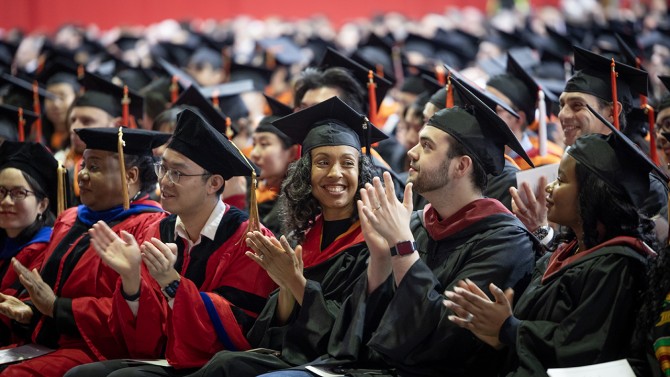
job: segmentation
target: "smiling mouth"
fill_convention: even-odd
[[[329,186],[322,186],[323,188],[331,194],[340,194],[346,191],[346,187],[345,186],[337,185],[331,185]]]

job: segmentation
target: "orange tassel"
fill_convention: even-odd
[[[19,107],[18,112],[18,141],[20,142],[24,142],[25,140],[25,120],[23,117],[23,109]]]
[[[371,123],[375,124],[376,122],[377,111],[376,86],[377,86],[374,80],[374,74],[372,70],[369,70],[368,75],[369,80],[367,84],[368,89],[369,109],[369,119],[371,119]]]
[[[234,133],[232,129],[232,121],[230,117],[226,117],[225,131],[225,135],[230,141],[234,137]]]
[[[124,85],[123,92],[123,98],[121,102],[122,104],[122,125],[126,127],[130,126],[129,125],[129,106],[131,101],[128,94],[128,89],[127,85]]]
[[[613,118],[614,122],[613,123],[616,129],[620,131],[619,118],[619,107],[617,89],[616,77],[617,79],[616,64],[613,58],[612,60],[611,65],[611,83],[612,89],[613,111]]]
[[[38,117],[37,120],[32,124],[35,128],[34,133],[35,131],[35,141],[41,144],[42,140],[42,133],[41,110],[41,106],[39,96],[39,91],[38,93],[39,87],[36,79],[33,83],[33,108]]]
[[[381,64],[376,64],[376,72],[379,77],[384,78],[384,72],[383,65]]]
[[[447,78],[447,83],[446,88],[447,92],[446,101],[446,108],[450,108],[454,107],[453,89],[453,85],[451,83],[451,72],[449,72]]]
[[[653,107],[645,103],[643,106],[648,116],[649,127],[650,143],[649,142],[650,150],[650,159],[658,166],[660,166],[660,161],[657,150],[656,145],[655,118],[654,111]]]
[[[213,107],[217,109],[217,110],[221,110],[219,104],[219,91],[217,90],[215,90],[212,95],[212,103]]]
[[[446,85],[446,81],[445,70],[440,66],[436,66],[435,69],[435,73],[437,81],[443,86]]]
[[[174,75],[171,80],[170,91],[171,99],[171,103],[174,104],[177,100],[179,93],[178,79],[176,75]]]

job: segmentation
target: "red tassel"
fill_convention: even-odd
[[[20,142],[24,142],[25,140],[25,120],[23,117],[23,109],[19,107],[18,112],[18,141]]]
[[[614,122],[613,123],[616,129],[620,131],[619,118],[619,107],[617,91],[616,77],[617,79],[616,64],[613,58],[612,60],[611,65],[611,83],[612,89],[613,111],[613,118]]]
[[[376,64],[376,73],[379,77],[384,78],[384,72],[383,65],[381,64]]]
[[[435,72],[436,78],[440,84],[441,85],[443,86],[446,85],[446,78],[444,69],[440,66],[436,66],[435,68]]]
[[[648,116],[650,141],[649,143],[650,151],[650,159],[658,166],[660,166],[660,161],[657,150],[656,145],[655,118],[654,111],[653,107],[645,103],[643,107]]]
[[[372,70],[369,70],[368,75],[369,80],[367,84],[368,89],[369,109],[369,114],[368,118],[369,118],[372,124],[376,124],[377,108],[376,89],[375,91],[377,85],[374,81],[374,75]]]
[[[213,107],[217,109],[217,110],[221,110],[219,104],[219,92],[218,90],[214,90],[212,96],[212,103]]]
[[[125,128],[129,126],[129,106],[131,101],[128,95],[128,89],[127,85],[124,85],[123,92],[123,97],[121,102],[122,104],[122,124]]]
[[[38,93],[39,87],[36,79],[33,83],[33,107],[34,111],[38,116],[37,120],[32,124],[35,128],[35,141],[41,144],[42,140],[42,134],[41,111],[41,106],[39,96],[39,91]]]
[[[234,133],[232,129],[232,122],[230,117],[226,117],[225,131],[225,135],[230,141],[234,137]]]
[[[451,72],[449,72],[448,75],[447,80],[447,84],[446,88],[447,92],[446,101],[446,108],[450,108],[454,107],[453,90],[453,86],[451,83]]]
[[[178,78],[175,74],[171,80],[170,91],[171,99],[171,103],[173,104],[177,101],[179,93]]]

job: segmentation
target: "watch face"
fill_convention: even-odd
[[[415,243],[411,241],[405,241],[398,243],[395,247],[396,251],[398,255],[405,255],[412,254],[415,250]]]
[[[534,234],[537,238],[541,240],[545,238],[549,233],[548,229],[542,227],[535,230]]]

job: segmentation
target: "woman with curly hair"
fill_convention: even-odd
[[[631,345],[642,293],[646,287],[646,273],[649,260],[656,255],[652,248],[656,245],[652,221],[640,213],[639,209],[648,192],[650,169],[659,170],[622,134],[615,129],[611,135],[589,135],[579,138],[561,161],[557,180],[546,186],[549,221],[571,228],[572,237],[559,244],[555,251],[540,259],[529,287],[517,300],[513,312],[511,305],[513,292],[489,285],[495,301],[491,301],[481,290],[468,281],[463,281],[452,291],[448,291],[445,304],[456,313],[448,318],[496,348],[508,347],[510,358],[502,376],[544,376],[548,368],[576,367],[626,358],[638,358],[641,354]]]
[[[306,363],[325,353],[329,335],[340,306],[360,277],[365,277],[368,254],[355,207],[360,195],[359,190],[372,180],[375,169],[361,147],[384,139],[385,135],[370,124],[338,98],[333,98],[273,122],[276,127],[302,146],[301,158],[290,166],[287,176],[282,185],[279,201],[284,236],[279,240],[263,236],[257,232],[248,234],[247,244],[255,251],[246,253],[263,267],[280,287],[270,298],[247,336],[252,346],[264,348],[256,352],[219,352],[207,365],[191,376],[256,376],[266,372],[288,368]],[[362,129],[362,124],[371,131]]]

